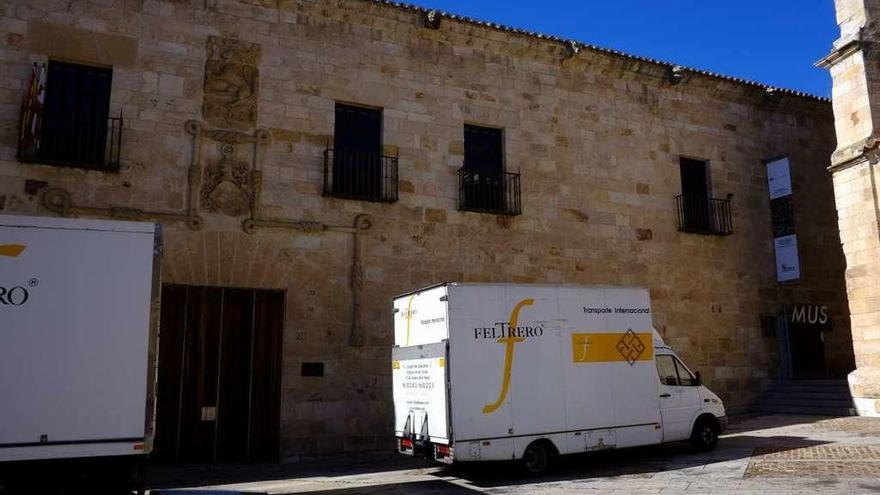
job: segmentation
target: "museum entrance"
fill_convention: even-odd
[[[783,314],[779,317],[780,370],[783,378],[792,379],[821,379],[830,378],[826,358],[825,336],[831,331],[831,321],[828,315],[827,307],[816,305],[794,305],[786,308]]]
[[[155,447],[151,458],[168,462],[234,462],[278,459],[279,455],[282,339],[286,295],[282,291],[173,285],[164,285],[162,292]]]
[[[800,323],[789,323],[789,346],[791,357],[792,379],[820,379],[828,377],[825,356],[825,346],[822,327]]]

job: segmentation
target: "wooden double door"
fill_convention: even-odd
[[[232,462],[276,459],[279,455],[282,349],[285,294],[281,291],[172,285],[164,285],[162,293],[162,306],[160,328],[157,421],[153,459],[175,462]]]

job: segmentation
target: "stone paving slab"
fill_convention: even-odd
[[[834,445],[830,446],[820,446],[800,448],[774,447],[757,447],[753,454],[753,461],[801,460],[805,461],[844,460],[880,460],[880,447]]]

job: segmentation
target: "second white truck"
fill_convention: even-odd
[[[85,465],[94,465],[104,479],[114,474],[127,478],[128,468],[146,457],[152,446],[158,328],[161,240],[160,226],[150,223],[16,216],[0,216],[0,485],[13,486],[12,478],[22,482],[34,493],[41,491],[24,475],[31,469],[38,480],[49,481],[61,477],[61,467],[69,466],[78,476]]]
[[[529,473],[544,472],[553,456],[685,440],[689,440],[700,450],[712,450],[726,425],[725,409],[719,397],[709,391],[653,329],[649,290],[639,288],[449,283],[398,296],[394,301],[394,345],[392,357],[395,428],[400,453],[422,454],[444,463],[497,460],[521,460]]]

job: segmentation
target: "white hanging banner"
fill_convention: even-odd
[[[800,279],[800,269],[796,235],[789,235],[783,237],[775,238],[774,243],[776,257],[777,277],[778,281],[782,282]]]
[[[781,159],[767,163],[767,171],[769,186],[770,200],[790,195],[792,194],[792,190],[790,170],[788,158]]]

